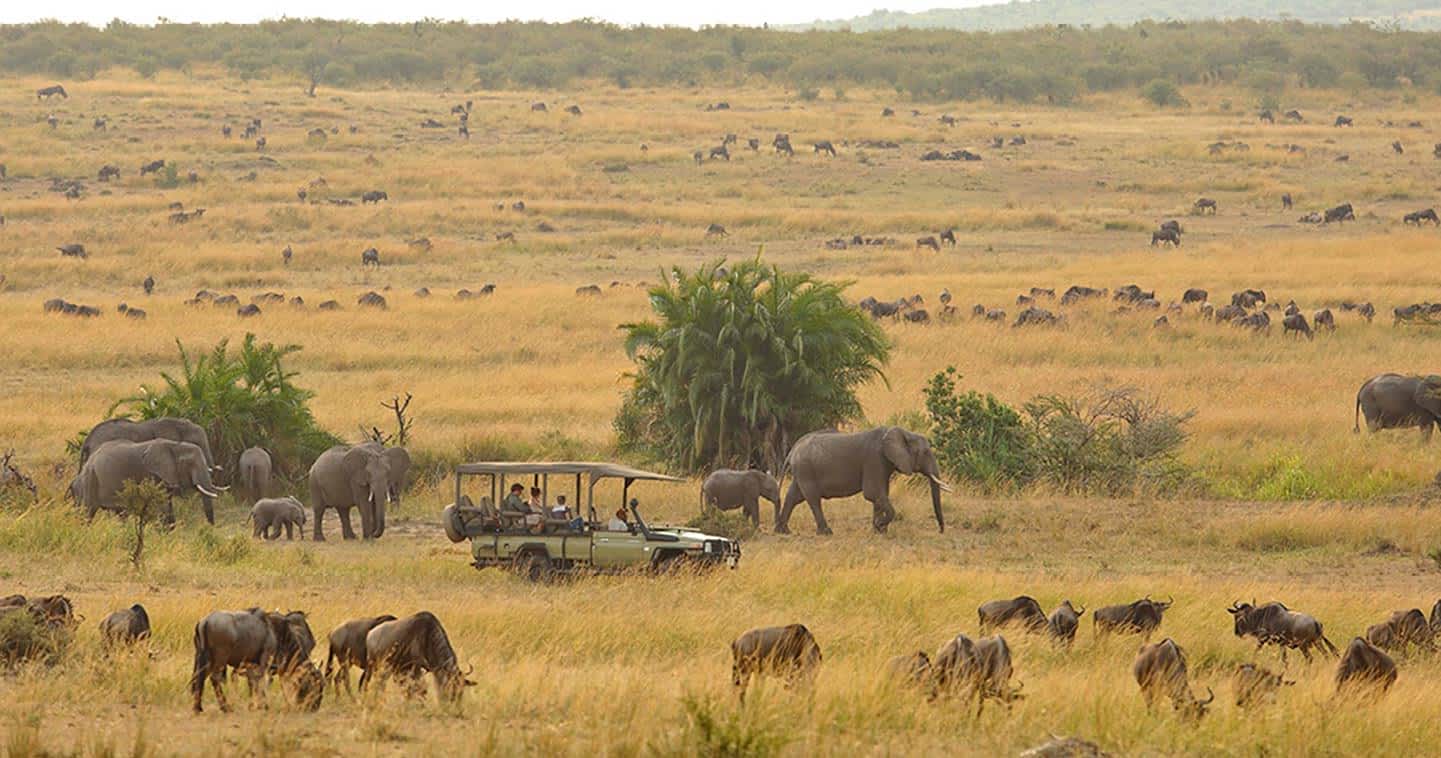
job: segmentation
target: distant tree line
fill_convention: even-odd
[[[1088,93],[1135,90],[1160,79],[1177,85],[1236,84],[1272,98],[1293,87],[1390,88],[1412,85],[1441,91],[1441,33],[1402,31],[1359,23],[1337,26],[1261,21],[1151,22],[1089,29],[1051,26],[995,33],[933,30],[791,32],[758,28],[626,28],[598,22],[473,24],[432,21],[375,25],[323,20],[279,20],[250,25],[129,24],[115,20],[103,28],[54,22],[0,26],[0,73],[43,75],[65,80],[87,79],[111,67],[129,67],[143,75],[218,63],[240,78],[293,77],[302,88],[374,85],[445,84],[471,90],[510,88],[560,89],[600,80],[620,86],[741,86],[751,83],[787,86],[805,97],[842,94],[847,86],[894,88],[900,96],[920,100],[964,99],[1066,103]]]

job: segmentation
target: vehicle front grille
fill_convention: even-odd
[[[705,553],[713,555],[728,555],[732,553],[738,552],[737,546],[732,542],[724,540],[706,540]]]

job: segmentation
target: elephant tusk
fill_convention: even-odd
[[[199,485],[196,485],[196,489],[204,495],[208,497],[215,498],[221,497],[218,493],[209,490]]]
[[[944,492],[949,493],[953,491],[951,487],[939,478],[933,475],[928,475],[928,478]]]
[[[230,488],[230,486],[224,486],[214,485],[214,490],[221,492],[228,491]]]

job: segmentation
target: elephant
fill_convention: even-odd
[[[248,500],[258,501],[266,496],[269,488],[272,471],[272,461],[267,451],[259,447],[251,447],[242,452],[239,459],[238,469],[239,483]]]
[[[389,500],[399,509],[401,503],[401,494],[406,484],[406,478],[412,464],[411,458],[405,448],[397,446],[385,447],[381,442],[367,442],[360,446],[368,447],[379,452],[386,458],[390,469],[388,491]]]
[[[97,425],[87,434],[80,451],[80,463],[82,467],[93,453],[104,443],[114,440],[126,440],[134,442],[142,442],[157,439],[164,439],[190,443],[199,447],[203,454],[207,467],[218,472],[205,431],[198,425],[186,419],[171,417],[162,417],[137,422],[124,418],[109,419]]]
[[[307,517],[304,507],[295,497],[269,498],[258,500],[251,509],[248,519],[254,522],[252,537],[258,538],[263,537],[267,540],[279,539],[282,526],[285,531],[287,540],[294,540],[294,532],[298,529],[303,541]]]
[[[1405,376],[1393,373],[1386,373],[1368,379],[1359,390],[1356,399],[1354,432],[1359,433],[1359,417],[1365,415],[1368,430],[1374,432],[1384,429],[1420,426],[1422,442],[1429,441],[1433,426],[1441,423],[1441,376]]]
[[[324,510],[334,508],[340,516],[343,539],[356,539],[350,520],[350,508],[359,507],[361,515],[362,539],[374,539],[383,535],[385,506],[390,492],[390,461],[376,442],[352,446],[340,445],[331,448],[319,456],[309,471],[311,506],[315,520],[313,535],[315,541],[325,541],[322,529]]]
[[[709,505],[724,511],[742,508],[744,514],[755,525],[760,525],[760,497],[768,500],[778,509],[781,504],[779,484],[770,473],[755,469],[744,471],[719,469],[709,474],[704,481],[701,490],[702,507]]]
[[[793,472],[794,476],[781,507],[777,511],[775,532],[788,534],[788,521],[793,508],[803,500],[807,502],[815,518],[818,534],[832,534],[822,511],[822,499],[847,497],[860,493],[873,505],[873,527],[882,534],[896,515],[889,498],[890,479],[894,473],[923,474],[930,480],[932,505],[939,529],[945,531],[940,494],[951,489],[940,479],[938,463],[927,437],[897,427],[884,426],[861,432],[843,433],[833,430],[812,432],[799,439],[788,454],[783,472]]]
[[[120,510],[116,496],[126,481],[158,480],[166,486],[171,496],[193,490],[200,493],[205,516],[209,523],[214,524],[213,499],[226,489],[212,483],[204,452],[195,444],[164,439],[156,439],[143,442],[115,440],[99,447],[88,459],[80,474],[81,501],[92,519],[97,509]],[[166,523],[175,522],[173,504],[168,499],[164,515]]]

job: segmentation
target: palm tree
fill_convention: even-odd
[[[626,353],[638,366],[617,423],[623,446],[643,450],[688,472],[721,465],[766,467],[776,472],[793,440],[807,432],[859,417],[862,410],[854,392],[860,385],[881,375],[891,347],[878,325],[842,298],[846,285],[819,281],[801,272],[786,272],[755,259],[726,270],[719,261],[689,274],[677,268],[648,294],[658,320],[624,324]]]

